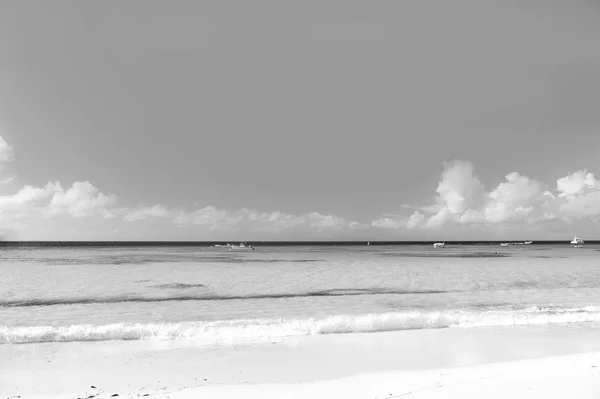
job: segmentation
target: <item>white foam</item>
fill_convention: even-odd
[[[23,343],[46,342],[121,340],[189,340],[203,344],[214,344],[265,341],[288,336],[294,336],[341,333],[354,333],[452,327],[507,326],[557,324],[591,322],[600,322],[600,309],[594,306],[589,306],[578,308],[544,308],[534,307],[513,311],[484,311],[462,310],[426,312],[415,311],[356,315],[340,315],[317,319],[257,319],[205,322],[190,322],[155,324],[118,323],[105,325],[77,325],[57,327],[46,326],[18,327],[0,326],[0,343]]]

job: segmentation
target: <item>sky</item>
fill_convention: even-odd
[[[122,1],[8,0],[0,2],[0,237],[17,240],[437,240],[571,239],[574,235],[600,240],[600,2],[577,0],[336,1]]]

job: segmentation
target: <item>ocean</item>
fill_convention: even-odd
[[[0,245],[0,344],[20,344],[40,342],[123,340],[184,340],[204,345],[262,342],[289,336],[437,328],[467,328],[482,326],[541,325],[600,322],[600,244],[587,244],[581,249],[566,245],[535,244],[529,245],[515,244],[504,248],[497,244],[464,245],[456,244],[437,249],[429,245],[259,245],[253,250],[193,245]]]

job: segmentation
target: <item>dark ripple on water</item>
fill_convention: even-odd
[[[109,256],[78,258],[69,257],[71,258],[37,258],[33,257],[5,258],[0,257],[0,261],[13,262],[29,262],[42,263],[50,265],[116,265],[129,264],[136,265],[156,263],[179,263],[183,262],[198,263],[231,263],[235,264],[252,263],[300,263],[321,262],[324,260],[310,259],[254,259],[241,257],[231,256],[162,256]]]
[[[506,253],[475,252],[473,253],[458,253],[460,254],[452,253],[405,253],[401,252],[393,253],[391,252],[381,253],[381,256],[388,257],[409,257],[436,258],[500,258],[511,257],[511,255]]]
[[[165,296],[159,297],[135,296],[97,297],[63,298],[33,299],[20,300],[0,301],[0,307],[23,307],[44,306],[94,304],[138,302],[200,301],[248,300],[257,299],[278,299],[320,297],[350,296],[383,295],[437,294],[445,293],[449,291],[437,290],[412,290],[376,289],[363,289],[357,288],[347,289],[343,288],[341,289],[335,289],[298,293],[294,293],[239,295],[216,295],[212,294],[196,295]],[[184,284],[167,284],[164,286],[179,287],[185,286]]]

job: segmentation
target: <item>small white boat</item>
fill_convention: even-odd
[[[441,242],[438,242],[433,244],[433,248],[443,248],[445,247],[445,243]]]
[[[247,245],[246,243],[242,242],[241,241],[239,245],[234,245],[228,244],[228,245],[230,248],[230,250],[238,249],[247,250],[254,250],[254,246],[253,248],[252,245]]]
[[[576,236],[575,236],[573,240],[569,243],[575,245],[580,245],[584,244],[584,240]]]
[[[500,245],[504,247],[508,247],[509,245],[509,243],[501,243]]]
[[[532,241],[526,241],[525,240],[524,245],[527,245],[532,244]]]

